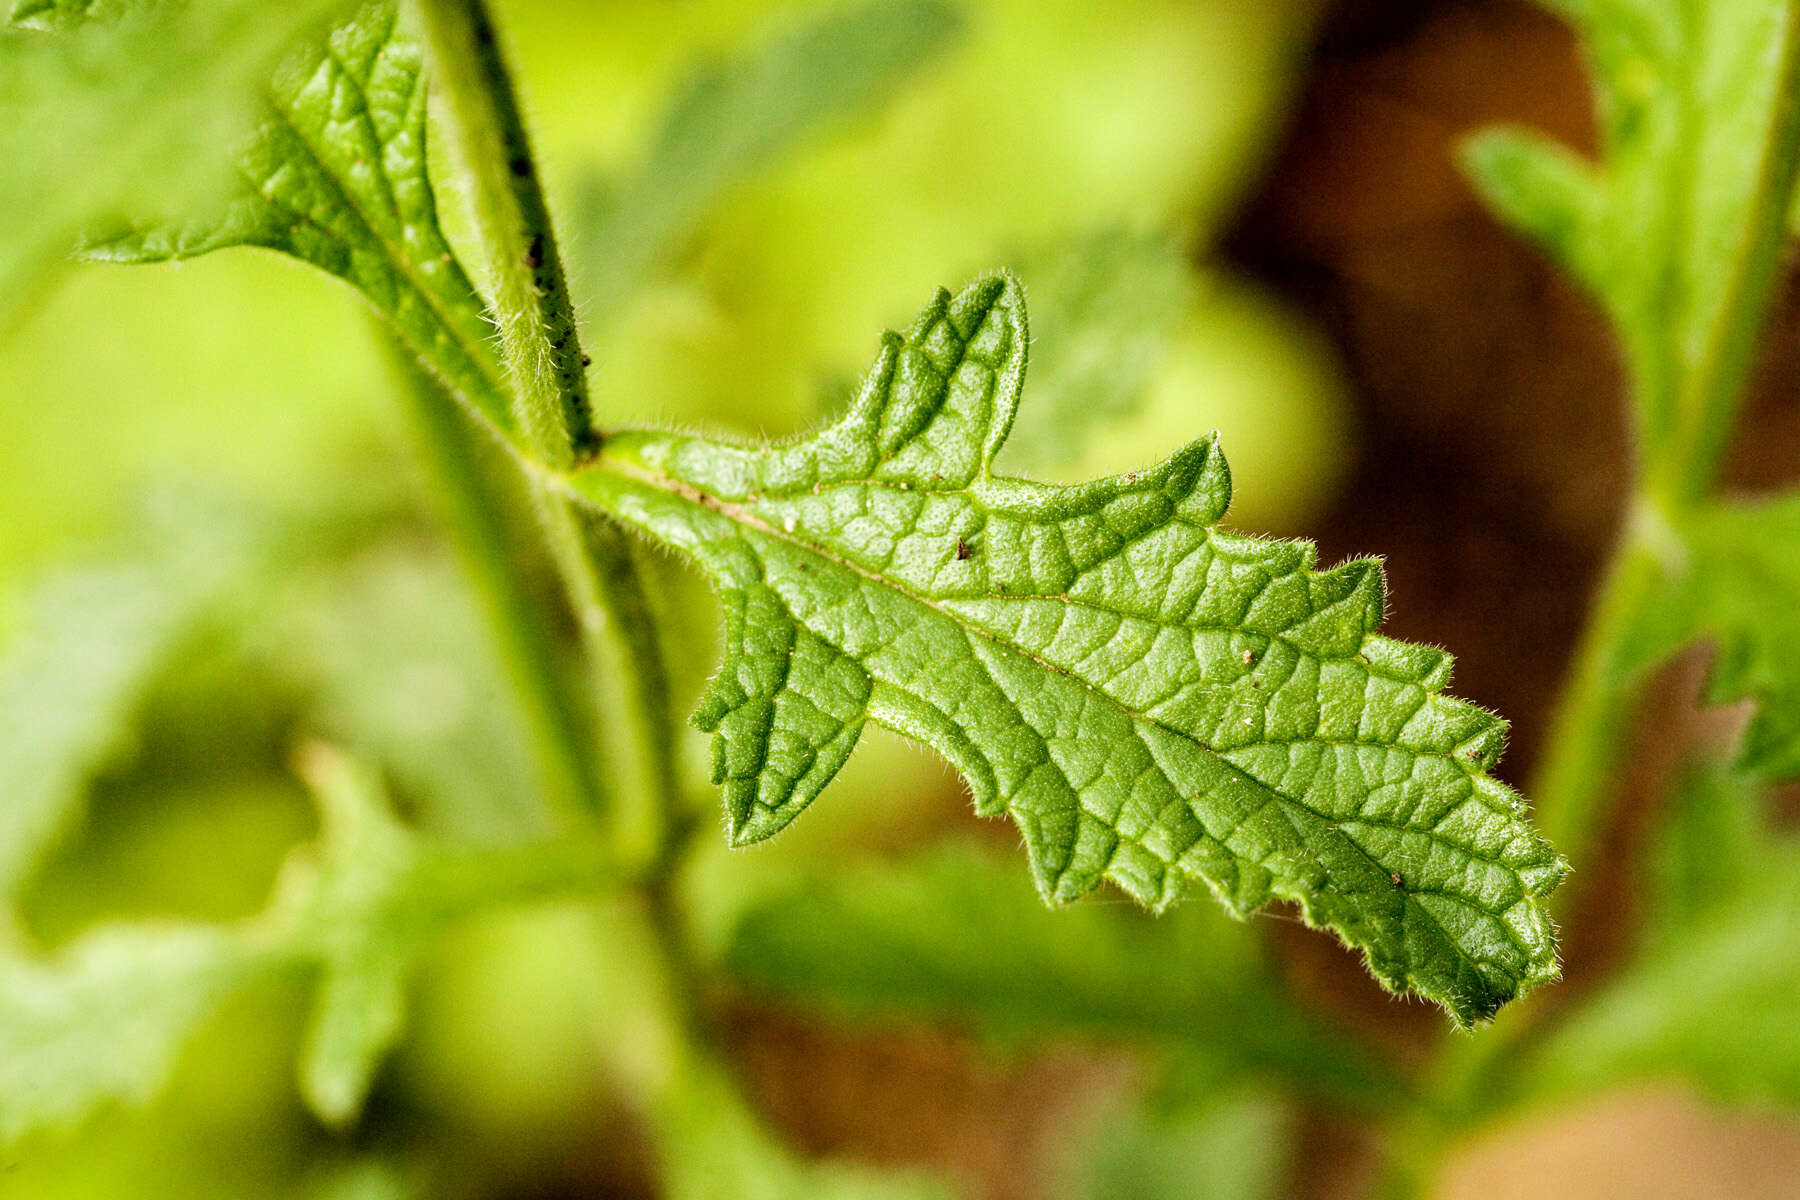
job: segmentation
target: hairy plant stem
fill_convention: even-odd
[[[587,735],[591,722],[556,660],[545,613],[520,580],[500,515],[504,508],[483,470],[480,457],[486,437],[454,398],[406,352],[393,345],[395,367],[404,374],[406,406],[435,489],[443,521],[475,593],[526,729],[546,809],[556,823],[570,828],[601,806],[602,787]]]
[[[556,243],[511,84],[482,0],[421,0],[427,42],[462,167],[474,193],[478,230],[488,255],[502,350],[516,389],[517,416],[528,443],[521,450],[544,528],[598,673],[613,777],[607,834],[611,852],[628,865],[634,886],[614,895],[599,920],[608,958],[602,1052],[659,1133],[665,1179],[697,1169],[667,1147],[719,1146],[693,1125],[720,1123],[738,1132],[731,1153],[784,1160],[785,1152],[765,1132],[707,1046],[699,968],[688,944],[675,890],[681,828],[672,818],[678,791],[666,670],[654,615],[624,530],[556,486],[556,478],[594,456],[603,438],[591,425],[585,368]],[[749,1162],[698,1163],[704,1179],[738,1179]]]
[[[468,185],[504,360],[513,378],[518,420],[537,453],[546,461],[561,466],[586,459],[602,440],[593,425],[584,358],[558,246],[512,82],[484,0],[422,0],[418,5],[433,69],[434,93],[442,98],[453,154]]]
[[[483,0],[419,0],[425,39],[456,158],[472,194],[476,226],[488,263],[492,306],[500,329],[501,350],[513,383],[517,415],[531,459],[553,469],[569,470],[597,452],[603,438],[593,426],[582,352],[558,246],[509,73]],[[666,683],[652,611],[623,534],[589,517],[563,494],[539,485],[535,488],[540,517],[597,670],[606,671],[601,688],[610,766],[622,779],[609,814],[623,852],[647,863],[660,858],[667,835],[666,811],[675,801]]]

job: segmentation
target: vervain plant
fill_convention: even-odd
[[[221,5],[203,79],[188,56],[132,58],[131,47],[181,39],[205,9],[20,0],[7,56],[52,81],[122,62],[134,97],[165,96],[175,116],[121,119],[102,95],[73,134],[107,170],[59,166],[91,184],[55,207],[28,183],[14,199],[43,213],[0,270],[22,277],[82,229],[87,259],[150,264],[245,246],[277,251],[348,282],[381,318],[445,528],[470,583],[525,755],[515,763],[492,732],[429,748],[359,709],[353,684],[300,737],[295,767],[316,801],[320,835],[286,864],[265,911],[239,924],[111,923],[46,957],[20,926],[0,967],[0,1135],[12,1141],[163,1088],[188,1037],[232,995],[275,977],[314,981],[299,1088],[320,1121],[352,1126],[403,1023],[410,972],[442,931],[527,900],[584,898],[607,965],[606,1064],[652,1133],[669,1195],[918,1194],[935,1182],[805,1161],[768,1134],[717,1057],[708,998],[726,980],[853,1013],[946,1016],[1013,1039],[1073,1034],[1137,1045],[1162,1079],[1155,1115],[1090,1169],[1097,1195],[1164,1155],[1216,1098],[1271,1087],[1381,1123],[1396,1192],[1420,1187],[1456,1139],[1522,1104],[1648,1072],[1678,1072],[1724,1092],[1800,1102],[1800,1041],[1787,999],[1800,981],[1800,851],[1761,809],[1765,788],[1800,769],[1800,640],[1788,631],[1800,582],[1800,497],[1726,501],[1713,491],[1787,239],[1800,155],[1800,7],[1768,0],[1566,0],[1592,65],[1605,137],[1597,163],[1523,133],[1491,133],[1468,146],[1469,171],[1492,206],[1591,291],[1615,329],[1630,374],[1638,473],[1631,506],[1535,791],[1541,836],[1517,793],[1492,777],[1506,725],[1448,694],[1450,655],[1382,636],[1383,575],[1372,559],[1317,570],[1313,547],[1222,530],[1233,483],[1216,437],[1133,472],[1065,486],[1018,477],[998,462],[1046,364],[1046,420],[1021,437],[1036,463],[1087,436],[1143,389],[1133,338],[1156,340],[1172,247],[1115,234],[1081,249],[1094,274],[1050,301],[1057,330],[1121,352],[1098,372],[1027,333],[1028,277],[991,273],[931,299],[906,333],[887,333],[842,413],[809,436],[768,446],[612,425],[605,376],[583,349],[728,184],[835,114],[878,102],[958,30],[937,0],[894,0],[838,11],[707,77],[676,101],[640,175],[615,185],[579,261],[558,240],[497,30],[481,0],[373,0],[350,12]],[[212,511],[166,501],[131,557],[49,583],[0,671],[0,888],[15,904],[126,728],[206,630],[233,629],[247,657],[271,654],[267,626],[387,513]],[[1534,1010],[1456,1039],[1416,1078],[1328,1024],[1275,982],[1243,931],[1207,917],[1205,893],[1239,917],[1279,900],[1359,953],[1382,987],[1427,998],[1468,1031],[1559,972],[1549,895],[1593,854],[1641,678],[1703,636],[1718,642],[1715,695],[1757,702],[1737,758],[1696,764],[1655,838],[1655,914],[1638,955],[1609,983],[1541,1021]],[[1016,867],[966,847],[763,892],[713,944],[697,933],[707,840],[683,766],[659,579],[645,545],[675,550],[709,581],[724,612],[724,659],[695,709],[732,846],[770,839],[823,796],[872,721],[925,745],[955,767],[979,813],[1015,823],[1042,905],[1007,890]],[[160,188],[128,164],[205,156],[185,117],[290,39],[228,186],[185,167]],[[1227,1114],[1253,1143],[1274,1139],[1265,1108],[1246,1100]],[[1075,902],[1109,882],[1161,920]],[[391,791],[463,814],[439,827],[391,802]],[[177,217],[106,227],[123,202]],[[578,321],[570,273],[599,304]],[[540,538],[559,587],[545,587],[532,549]],[[1227,1184],[1226,1191],[1269,1186],[1260,1167]]]

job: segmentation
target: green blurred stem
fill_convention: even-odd
[[[1627,640],[1649,604],[1658,596],[1665,574],[1664,562],[1633,523],[1612,558],[1593,603],[1590,619],[1577,649],[1572,670],[1552,726],[1553,733],[1532,789],[1540,828],[1561,853],[1578,865],[1586,861],[1608,797],[1612,795],[1631,733],[1631,722],[1637,699],[1637,664],[1629,662]]]
[[[589,834],[510,846],[439,848],[419,865],[426,893],[434,899],[435,911],[455,917],[478,914],[503,907],[616,890],[630,879],[631,864],[622,860],[607,838]]]
[[[671,845],[671,815],[678,801],[668,682],[658,627],[627,537],[616,524],[540,481],[537,493],[541,514],[595,666],[612,780],[610,822],[622,851],[632,860],[659,871]]]
[[[523,583],[508,548],[508,537],[500,516],[504,507],[483,470],[480,455],[487,434],[472,422],[455,398],[396,345],[392,357],[406,377],[405,401],[421,450],[434,484],[443,520],[475,592],[530,739],[530,744],[546,807],[557,822],[570,826],[599,807],[602,791],[588,735],[590,723],[559,664],[547,630],[552,622]]]
[[[488,261],[491,301],[531,458],[554,471],[567,470],[595,454],[603,439],[592,423],[586,369],[556,239],[513,86],[483,0],[419,0],[417,6],[455,157],[472,194],[475,224]],[[540,517],[597,668],[606,672],[601,689],[611,768],[622,779],[611,816],[623,849],[647,862],[661,858],[668,840],[665,812],[676,802],[666,684],[656,626],[627,542],[617,529],[586,516],[576,504],[539,481],[535,486]]]
[[[1644,491],[1675,512],[1703,500],[1714,488],[1718,469],[1744,395],[1777,280],[1786,260],[1782,251],[1788,237],[1796,182],[1800,177],[1800,2],[1783,4],[1781,56],[1769,129],[1749,213],[1730,265],[1730,288],[1702,360],[1681,387],[1672,438],[1645,468]]]
[[[671,928],[654,895],[637,894],[603,906],[597,918],[599,939],[608,954],[597,1030],[604,1059],[621,1089],[636,1105],[654,1132],[663,1194],[673,1197],[726,1195],[781,1196],[814,1194],[818,1190],[807,1169],[771,1134],[745,1099],[718,1055],[702,1015],[699,983],[679,930]]]
[[[1654,664],[1628,661],[1630,632],[1682,552],[1676,530],[1685,514],[1709,496],[1746,387],[1780,265],[1800,163],[1800,2],[1784,4],[1781,60],[1768,134],[1744,227],[1728,267],[1731,285],[1702,357],[1677,381],[1673,429],[1662,439],[1641,428],[1639,475],[1624,536],[1614,554],[1581,643],[1534,792],[1541,826],[1554,845],[1579,868],[1586,861],[1605,797],[1614,792],[1635,701],[1634,679]],[[1646,393],[1664,391],[1670,369],[1680,372],[1679,360],[1632,362],[1633,386],[1643,413]]]
[[[1780,265],[1800,164],[1800,3],[1784,4],[1783,39],[1774,110],[1748,217],[1731,262],[1730,292],[1701,359],[1686,373],[1672,356],[1633,362],[1633,387],[1640,415],[1653,410],[1655,394],[1675,393],[1672,422],[1665,431],[1641,426],[1639,473],[1624,534],[1605,570],[1533,791],[1541,830],[1578,869],[1570,884],[1577,888],[1620,780],[1644,673],[1656,664],[1639,660],[1631,642],[1636,625],[1660,596],[1683,551],[1677,529],[1685,515],[1709,498],[1748,380]],[[1453,1141],[1509,1105],[1508,1074],[1518,1062],[1517,1046],[1543,1025],[1535,1010],[1505,1013],[1491,1030],[1449,1043],[1422,1090],[1422,1102],[1389,1130],[1389,1155],[1377,1195],[1407,1198],[1424,1194]],[[1557,899],[1565,913],[1577,894],[1567,884]],[[1683,374],[1670,389],[1670,373]]]

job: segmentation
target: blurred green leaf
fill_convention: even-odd
[[[1688,461],[1706,461],[1723,442],[1774,272],[1800,150],[1784,108],[1795,85],[1790,6],[1765,0],[1719,0],[1699,6],[1683,0],[1545,0],[1578,30],[1592,70],[1601,129],[1601,161],[1590,164],[1535,132],[1500,131],[1483,134],[1468,145],[1465,161],[1480,191],[1501,218],[1534,240],[1593,293],[1611,318],[1631,364],[1644,462],[1685,475]]]
[[[301,1090],[324,1121],[340,1126],[357,1115],[376,1068],[399,1033],[403,1019],[404,985],[419,955],[447,925],[476,913],[551,896],[580,894],[617,881],[620,871],[608,846],[588,837],[567,837],[554,842],[481,847],[424,841],[397,823],[379,779],[366,766],[321,743],[304,752],[301,767],[321,808],[322,830],[316,851],[291,862],[275,912],[289,914],[289,951],[318,964],[321,975],[313,1018],[302,1054]]]
[[[711,1200],[724,1194],[743,1200],[949,1200],[950,1192],[941,1184],[914,1174],[887,1171],[835,1162],[807,1162],[785,1147],[758,1122],[737,1093],[734,1081],[711,1062],[690,1060],[678,1066],[658,1108],[657,1123],[666,1194],[671,1200]]]
[[[582,295],[605,315],[619,308],[650,273],[666,264],[710,207],[734,185],[800,141],[886,101],[925,64],[945,50],[962,28],[958,10],[944,0],[858,0],[774,37],[765,44],[695,72],[665,111],[644,162],[629,179],[606,185],[589,184],[590,232],[577,264]]]
[[[670,968],[668,948],[652,922],[645,920],[636,896],[591,908],[584,927],[604,948],[604,959],[592,978],[591,1010],[613,1069],[631,1086],[642,1114],[651,1128],[662,1193],[674,1200],[706,1200],[723,1195],[751,1200],[903,1200],[948,1199],[943,1189],[919,1174],[876,1170],[834,1160],[810,1161],[783,1143],[747,1101],[732,1074],[705,1039],[692,1037],[686,1026],[692,996]]]
[[[1757,780],[1741,771],[1712,768],[1697,772],[1679,796],[1658,845],[1656,911],[1639,954],[1612,980],[1565,1017],[1516,1070],[1534,1094],[1567,1094],[1653,1079],[1685,1079],[1728,1101],[1800,1104],[1800,1024],[1793,1016],[1800,985],[1800,838],[1776,828],[1767,815],[1768,796]]]
[[[271,616],[262,653],[308,697],[312,729],[384,768],[425,829],[436,835],[486,840],[520,837],[537,827],[542,817],[520,723],[508,701],[505,680],[463,579],[441,553],[396,541],[370,546],[349,561],[325,565],[295,589],[291,606]]]
[[[1462,1025],[1484,1020],[1520,993],[1557,975],[1553,933],[1542,903],[1566,866],[1529,824],[1521,798],[1488,774],[1504,742],[1499,718],[1445,694],[1450,656],[1379,636],[1385,593],[1379,564],[1366,558],[1317,572],[1313,545],[1239,537],[1216,528],[1230,502],[1230,474],[1215,439],[1196,440],[1146,469],[1066,487],[999,476],[991,468],[1019,405],[1028,345],[1021,286],[1009,276],[991,276],[930,302],[908,335],[888,334],[851,412],[811,438],[761,449],[658,432],[620,435],[568,482],[606,511],[699,560],[726,602],[726,662],[694,718],[714,735],[714,767],[734,844],[765,840],[796,819],[839,771],[870,717],[934,747],[970,782],[977,812],[1015,820],[1044,898],[1073,901],[1108,880],[1158,911],[1202,887],[1238,914],[1282,898],[1359,950],[1380,983],[1437,1001]]]
[[[108,22],[120,19],[129,11],[149,7],[143,3],[134,4],[129,0],[17,0],[11,11],[10,22],[21,28],[45,30],[75,28],[86,22]]]
[[[1260,1072],[1294,1088],[1360,1107],[1380,1096],[1386,1076],[1371,1054],[1298,1008],[1267,972],[1248,929],[1205,907],[1185,906],[1156,919],[1116,906],[1085,904],[1058,911],[1045,908],[1018,869],[968,847],[951,846],[890,867],[868,864],[815,876],[761,898],[742,914],[725,953],[728,967],[751,986],[815,1005],[854,1021],[906,1018],[964,1022],[1003,1040],[1080,1036],[1192,1052],[1181,1073],[1218,1079]]]
[[[1745,770],[1775,781],[1800,776],[1800,605],[1800,492],[1762,500],[1714,502],[1677,519],[1662,531],[1667,577],[1654,602],[1639,616],[1622,659],[1638,670],[1647,669],[1699,638],[1712,638],[1719,647],[1710,685],[1715,703],[1754,698],[1757,707],[1742,741],[1740,764]]]
[[[272,7],[255,0],[197,0],[193,4],[27,3],[16,7],[14,20],[30,29],[0,29],[0,211],[8,215],[0,236],[0,323],[32,294],[34,281],[74,249],[84,231],[125,214],[162,214],[223,191],[230,149],[249,122],[250,98],[286,47],[334,1],[304,0]]]
[[[364,766],[317,745],[308,751],[304,768],[321,808],[320,870],[312,885],[302,935],[314,944],[322,969],[312,1020],[302,1052],[301,1087],[310,1105],[328,1124],[341,1125],[357,1115],[377,1067],[401,1031],[404,982],[425,939],[425,917],[407,891],[418,866],[418,843],[392,816],[379,780]]]
[[[1081,1149],[1083,1159],[1059,1194],[1096,1200],[1187,1200],[1199,1196],[1226,1200],[1255,1200],[1280,1196],[1288,1152],[1291,1117],[1281,1104],[1264,1096],[1240,1095],[1172,1113],[1134,1107],[1112,1114],[1095,1129]]]
[[[207,505],[175,501],[172,493],[134,538],[144,544],[116,561],[62,570],[37,586],[22,624],[8,641],[0,667],[0,796],[0,898],[12,896],[40,857],[69,824],[82,801],[89,779],[127,739],[138,703],[158,673],[235,588],[243,588],[253,574],[253,533],[238,517]]]
[[[367,298],[425,364],[437,372],[459,397],[503,431],[513,426],[507,386],[489,340],[492,333],[482,301],[439,229],[436,197],[428,173],[426,92],[417,45],[400,30],[394,0],[374,0],[314,46],[294,55],[275,76],[265,116],[239,162],[244,184],[224,212],[89,242],[85,252],[94,259],[140,263],[192,257],[232,246],[259,246],[292,255],[350,283]]]
[[[324,1121],[341,1126],[358,1112],[374,1072],[401,1027],[403,983],[419,952],[448,925],[478,913],[548,897],[584,894],[617,881],[620,872],[607,846],[590,839],[484,847],[428,842],[402,829],[388,809],[381,787],[369,770],[320,743],[305,752],[302,763],[322,812],[322,834],[317,846],[297,851],[284,870],[270,909],[240,926],[121,925],[98,930],[46,965],[12,955],[0,960],[0,1138],[11,1139],[37,1128],[73,1123],[107,1099],[145,1100],[165,1083],[183,1041],[227,995],[248,982],[297,967],[317,967],[320,984],[300,1068],[303,1094]]]
[[[1196,283],[1182,247],[1170,236],[1113,229],[1091,233],[1020,259],[1016,269],[1028,283],[1035,343],[1031,368],[1033,403],[1022,408],[1001,460],[1001,466],[1035,476],[1077,463],[1087,442],[1107,434],[1110,424],[1140,409],[1178,322],[1196,297]]]
[[[204,926],[167,925],[101,930],[81,940],[47,966],[10,956],[0,959],[0,1140],[12,1140],[36,1128],[74,1123],[107,1100],[144,1101],[163,1087],[187,1038],[258,965],[258,956],[240,934]]]
[[[378,1160],[356,1164],[338,1172],[324,1182],[307,1189],[304,1193],[308,1200],[410,1200],[418,1191],[393,1167]]]

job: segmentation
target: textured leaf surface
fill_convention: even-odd
[[[1229,503],[1229,472],[1214,442],[1195,442],[1152,469],[1067,488],[996,476],[990,465],[1008,433],[1023,380],[1027,342],[1022,293],[1010,278],[988,278],[933,303],[906,337],[890,334],[849,415],[810,440],[758,450],[662,433],[619,436],[574,485],[606,509],[694,556],[715,580],[726,607],[726,661],[695,718],[715,735],[715,765],[734,842],[759,841],[790,823],[843,764],[868,717],[934,746],[965,776],[981,814],[1008,813],[1020,827],[1043,895],[1069,901],[1109,878],[1142,903],[1161,909],[1199,882],[1239,913],[1282,897],[1365,953],[1378,980],[1442,1002],[1459,1021],[1476,1021],[1556,971],[1552,931],[1538,899],[1558,882],[1564,865],[1526,823],[1520,798],[1485,774],[1500,752],[1505,727],[1494,716],[1443,695],[1449,656],[1375,635],[1385,602],[1379,565],[1366,559],[1318,573],[1312,546],[1231,536],[1214,528]]]
[[[730,969],[749,984],[837,1012],[849,1019],[922,1018],[968,1024],[1004,1039],[1068,1036],[1117,1040],[1152,1048],[1179,1045],[1189,1051],[1183,1074],[1215,1081],[1261,1074],[1356,1108],[1380,1094],[1385,1078],[1372,1058],[1296,1009],[1263,970],[1260,949],[1247,929],[1215,911],[1191,905],[1157,919],[1119,906],[1086,905],[1061,913],[1045,908],[1014,868],[972,848],[952,847],[892,868],[863,862],[764,896],[740,917],[726,954]]]
[[[492,332],[478,294],[442,235],[427,167],[426,96],[417,46],[399,30],[392,0],[376,0],[320,42],[296,54],[276,75],[265,116],[240,161],[245,186],[224,214],[90,243],[89,256],[110,261],[149,262],[186,258],[233,246],[259,246],[289,254],[344,279],[364,294],[416,353],[460,395],[503,431],[512,427],[505,382],[488,340]]]
[[[1734,304],[1760,290],[1746,281],[1768,265],[1755,247],[1784,213],[1759,211],[1774,198],[1765,194],[1766,150],[1781,93],[1781,62],[1787,6],[1758,0],[1552,0],[1546,5],[1573,23],[1586,50],[1598,96],[1602,149],[1599,163],[1589,163],[1540,135],[1516,130],[1482,135],[1467,148],[1470,173],[1501,218],[1535,240],[1593,293],[1610,315],[1632,364],[1647,461],[1656,462],[1693,437],[1708,414],[1691,409],[1706,398],[1690,391],[1694,379],[1720,367],[1721,335]]]

